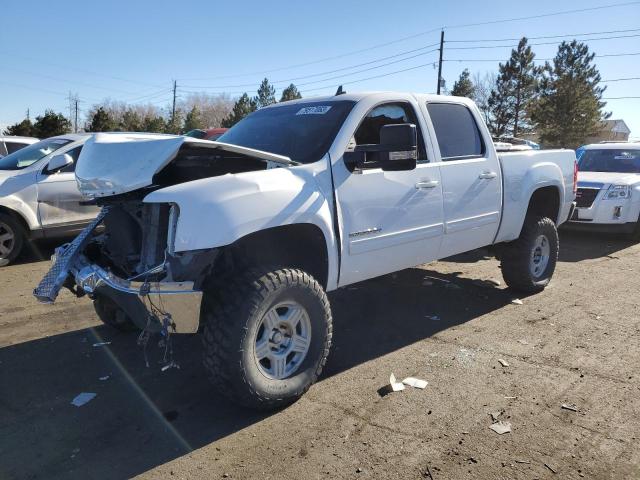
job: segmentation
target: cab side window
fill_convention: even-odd
[[[73,162],[62,169],[61,168],[60,172],[74,172],[76,167],[77,162],[81,151],[82,149],[82,145],[79,146],[74,148],[65,153],[69,154],[73,159]]]
[[[354,137],[355,145],[374,144],[380,144],[380,131],[383,126],[394,124],[412,124],[416,125],[418,146],[418,162],[428,162],[423,139],[414,109],[410,104],[401,102],[384,104],[374,107],[364,119],[356,131]]]
[[[21,143],[9,142],[5,142],[6,147],[8,155],[9,154],[13,153],[16,151],[28,145]]]
[[[427,109],[433,125],[442,160],[447,161],[483,157],[486,150],[479,128],[471,112],[465,105],[450,103],[427,103]]]

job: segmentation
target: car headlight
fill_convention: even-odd
[[[627,199],[631,197],[631,186],[627,185],[611,185],[605,194],[604,199]]]

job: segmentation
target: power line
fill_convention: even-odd
[[[287,83],[303,79],[316,77],[338,72],[348,70],[362,66],[368,65],[411,53],[417,52],[423,50],[439,45],[438,43],[428,45],[414,49],[396,53],[396,54],[383,57],[366,62],[323,72],[285,79],[282,79],[273,81],[274,84],[283,83]],[[210,86],[202,86],[186,85],[187,88],[203,88],[208,89],[239,88],[255,86],[255,83],[228,85]],[[423,53],[406,58],[404,60],[410,59],[432,52],[423,52]],[[351,72],[355,74],[359,72]]]
[[[555,38],[564,38],[580,36],[600,35],[616,33],[624,33],[640,31],[640,29],[625,29],[623,30],[617,30],[597,32],[577,33],[557,35],[531,37],[524,35],[528,40],[546,39]],[[447,43],[464,43],[487,42],[515,41],[519,41],[522,37],[518,38],[512,38],[490,39],[455,40],[448,40]]]
[[[615,8],[625,6],[636,5],[640,4],[640,1],[634,1],[630,2],[603,5],[595,7],[576,9],[562,11],[536,15],[510,18],[509,19],[495,20],[482,22],[445,26],[444,29],[449,29],[464,28],[487,25],[526,20],[552,17],[553,16],[558,16],[576,13],[582,13],[590,11],[594,11],[611,8]]]
[[[338,79],[365,72],[395,64],[402,62],[421,56],[433,53],[439,50],[438,49],[434,49],[429,51],[418,54],[405,58],[379,65],[359,70],[352,72],[331,77],[324,78],[317,80],[297,84],[297,86],[303,87],[304,86],[311,85],[328,81]],[[189,88],[216,88],[214,87],[192,87],[186,86]],[[285,81],[286,84],[289,81]],[[237,93],[243,93],[242,91]]]
[[[437,32],[443,29],[455,29],[500,23],[514,22],[517,21],[565,15],[575,13],[580,13],[640,4],[640,1],[628,2],[609,4],[588,8],[561,11],[544,14],[512,18],[483,22],[464,24],[452,25],[439,28],[434,28],[403,37],[364,48],[347,52],[341,54],[323,58],[307,62],[280,67],[274,69],[250,72],[239,74],[218,76],[214,77],[182,78],[181,80],[187,81],[192,80],[214,80],[245,77],[259,75],[261,76],[275,72],[303,67],[346,57],[399,43],[415,38]]]
[[[503,58],[501,59],[448,59],[442,60],[445,62],[503,62],[507,59]],[[635,56],[640,55],[640,52],[635,52],[631,53],[627,53],[605,54],[596,54],[594,58],[618,57],[627,56]],[[555,60],[552,58],[535,58],[534,61],[550,61]]]
[[[488,46],[484,45],[478,46],[456,47],[448,47],[447,50],[472,50],[481,49],[504,48],[514,48],[518,45],[509,45],[494,45]],[[614,36],[585,39],[585,41],[590,41],[609,40],[614,39],[629,38],[640,37],[640,34],[631,34],[633,35]],[[538,43],[533,43],[527,44],[530,46],[548,45],[557,44],[557,42],[540,42]],[[564,38],[570,38],[568,36]]]
[[[614,82],[625,81],[640,80],[640,77],[630,77],[626,78],[621,78],[613,79],[601,80],[601,82],[606,83]]]
[[[640,96],[623,96],[619,97],[604,97],[601,99],[606,100],[613,100],[632,99],[640,99]]]

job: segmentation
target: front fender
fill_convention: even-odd
[[[329,261],[330,279],[336,268],[336,242],[333,234],[330,204],[318,184],[313,171],[299,167],[295,169],[278,168],[202,179],[169,187],[153,192],[143,199],[145,203],[170,203],[178,205],[179,213],[175,235],[174,250],[178,252],[220,247],[228,245],[249,234],[273,227],[303,223],[314,224],[322,230],[326,243]]]

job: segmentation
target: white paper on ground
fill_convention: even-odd
[[[511,424],[510,422],[498,421],[490,426],[489,428],[495,432],[500,435],[511,432]]]
[[[403,383],[397,382],[395,375],[392,373],[390,376],[390,385],[392,389],[392,391],[401,391],[405,389],[405,387]]]
[[[407,377],[401,382],[404,384],[415,388],[424,389],[428,384],[428,382],[417,378],[411,377]]]
[[[83,406],[85,404],[94,399],[97,395],[96,393],[84,392],[83,392],[78,395],[72,400],[71,404],[77,407]]]

